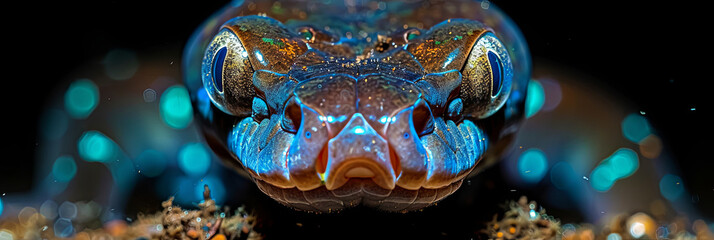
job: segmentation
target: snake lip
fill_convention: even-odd
[[[352,159],[347,159],[337,166],[328,175],[324,186],[329,190],[333,190],[342,186],[351,178],[360,178],[371,179],[376,184],[385,189],[394,190],[396,179],[394,172],[391,168],[388,169],[377,161],[371,159],[361,158],[354,158]]]

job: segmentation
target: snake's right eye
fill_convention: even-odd
[[[474,44],[464,67],[462,71],[463,77],[460,97],[462,101],[464,114],[478,119],[482,119],[490,116],[500,109],[505,103],[510,93],[513,75],[513,68],[508,51],[504,44],[491,32],[486,32],[480,36]]]
[[[216,107],[229,114],[237,116],[245,116],[250,115],[252,110],[251,105],[255,92],[252,81],[253,70],[248,58],[248,53],[238,36],[230,28],[224,28],[216,35],[207,48],[204,57],[202,65],[202,80],[204,88],[207,92],[211,100]]]

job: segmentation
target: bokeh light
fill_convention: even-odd
[[[661,226],[662,227],[658,227],[656,231],[656,235],[657,239],[665,239],[669,237],[669,229],[667,227]]]
[[[26,226],[30,225],[36,221],[37,221],[39,216],[37,211],[35,208],[31,207],[23,207],[18,214],[17,218],[19,223],[22,225]]]
[[[61,238],[67,238],[71,237],[74,233],[74,229],[71,220],[63,218],[60,218],[55,221],[55,223],[53,227],[55,236]]]
[[[192,176],[201,176],[205,175],[208,170],[210,166],[211,161],[211,157],[205,146],[201,143],[188,143],[181,148],[179,152],[178,159],[178,165],[187,175]]]
[[[0,240],[14,240],[14,236],[13,233],[8,230],[4,229],[0,230]]]
[[[160,99],[160,111],[162,118],[167,125],[173,128],[180,129],[187,127],[191,122],[193,118],[193,112],[188,91],[182,85],[175,85],[165,90]]]
[[[624,137],[631,141],[635,143],[639,143],[641,141],[646,137],[651,134],[651,129],[649,124],[647,120],[644,116],[635,113],[631,113],[622,121],[621,126]]]
[[[662,196],[671,201],[676,200],[682,196],[684,192],[684,188],[681,177],[671,174],[667,174],[662,177],[659,183],[660,192]]]
[[[70,156],[65,155],[58,158],[55,161],[52,168],[52,173],[55,179],[56,180],[62,182],[67,182],[74,178],[77,172],[77,166],[73,158]]]
[[[645,238],[650,239],[655,238],[657,226],[655,221],[648,215],[644,213],[640,212],[634,214],[628,218],[626,224],[627,228],[626,229],[629,234],[634,238]]]
[[[71,202],[65,201],[59,206],[58,210],[58,214],[60,218],[70,219],[74,219],[77,215],[78,211],[77,205]]]
[[[138,169],[142,175],[149,177],[155,177],[161,174],[165,170],[167,163],[166,158],[163,153],[155,150],[150,149],[144,151],[137,157],[136,164]]]
[[[598,191],[608,191],[614,184],[617,180],[631,176],[639,167],[639,161],[636,152],[628,148],[620,148],[607,158],[604,160],[592,171],[589,179],[592,187]]]
[[[65,112],[59,109],[52,108],[45,111],[43,115],[40,120],[41,122],[39,126],[41,130],[40,134],[47,140],[56,140],[61,138],[65,133],[69,125],[69,118]]]
[[[615,175],[617,179],[625,178],[630,176],[638,169],[639,165],[638,157],[635,151],[627,148],[620,148],[612,155],[607,159],[605,164],[608,164]]]
[[[211,108],[211,101],[206,90],[203,88],[199,88],[197,91],[197,108],[200,114],[205,118],[209,119],[209,121],[212,121]]]
[[[157,94],[155,90],[151,88],[146,88],[142,94],[144,101],[148,103],[154,102],[156,100]]]
[[[135,74],[138,69],[139,65],[138,59],[135,52],[125,49],[116,49],[111,51],[107,54],[103,60],[104,68],[105,72],[107,76],[114,80],[125,80],[131,78]]]
[[[651,159],[657,158],[661,154],[663,146],[662,140],[657,136],[653,134],[651,134],[639,142],[639,149],[641,154],[645,157]]]
[[[544,89],[540,82],[536,80],[531,80],[528,84],[527,94],[526,98],[525,107],[525,113],[527,118],[529,118],[537,113],[543,106],[545,102],[545,94]]]
[[[550,173],[550,178],[553,185],[560,190],[564,190],[573,189],[578,179],[578,175],[576,175],[573,167],[567,162],[562,161],[557,163],[551,168]]]
[[[622,240],[622,237],[617,233],[610,233],[607,237],[606,239],[609,240]]]
[[[548,163],[545,155],[540,149],[532,148],[525,151],[520,157],[518,161],[518,170],[519,174],[523,180],[529,183],[536,183],[540,181],[543,177],[547,171]]]
[[[51,220],[55,219],[58,215],[58,207],[57,203],[51,200],[47,200],[41,205],[40,210],[40,214],[46,218]]]
[[[1,196],[0,198],[0,216],[2,216],[3,210],[3,204]]]
[[[644,224],[637,222],[633,224],[630,227],[629,231],[631,236],[635,237],[633,238],[638,238],[642,237],[645,233],[645,228]]]
[[[550,79],[540,79],[539,82],[542,86],[544,90],[545,96],[544,104],[541,111],[551,111],[555,109],[559,105],[562,100],[562,90],[558,82],[554,80]]]
[[[608,191],[613,185],[616,180],[616,175],[613,173],[608,165],[600,165],[594,169],[591,173],[590,177],[589,177],[591,185],[595,190],[603,192],[604,191]]]
[[[84,119],[88,117],[97,106],[99,102],[99,89],[90,79],[80,79],[70,84],[68,89],[65,94],[64,99],[65,109],[70,116],[76,119]]]
[[[572,239],[572,238],[575,234],[577,230],[577,229],[573,224],[567,223],[569,224],[564,224],[561,228],[563,239]]]
[[[80,138],[78,144],[78,150],[80,157],[87,161],[104,162],[111,160],[115,157],[116,153],[116,148],[115,143],[106,136],[100,132],[91,130],[84,133]]]
[[[68,187],[69,183],[65,182],[57,181],[51,173],[49,173],[41,183],[42,184],[41,188],[47,190],[48,194],[53,196],[56,195],[61,194]]]

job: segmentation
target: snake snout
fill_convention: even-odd
[[[426,153],[419,137],[432,131],[434,123],[429,106],[420,97],[421,91],[413,84],[407,81],[379,75],[372,75],[357,79],[350,76],[340,75],[328,75],[303,82],[296,87],[295,94],[286,105],[283,117],[284,121],[283,129],[296,132],[296,140],[288,153],[289,159],[288,168],[292,179],[300,189],[312,189],[321,181],[328,190],[340,188],[353,178],[370,179],[378,186],[385,189],[394,189],[396,185],[408,189],[418,189],[424,183],[428,170]]]
[[[394,189],[397,174],[396,169],[391,160],[389,146],[386,140],[370,126],[362,114],[356,113],[337,136],[328,141],[328,156],[326,170],[325,174],[326,178],[325,185],[328,190],[332,190],[340,187],[346,183],[350,178],[370,178],[379,186],[386,189]]]

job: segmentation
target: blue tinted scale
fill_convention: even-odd
[[[269,63],[267,59],[264,58],[262,53],[258,50],[255,51],[255,56],[258,61],[264,66],[268,66]]]
[[[223,92],[223,73],[222,75],[224,63],[227,52],[227,48],[223,47],[223,48],[219,49],[214,60],[212,64],[212,77],[214,85],[218,91],[219,92]]]
[[[358,135],[364,134],[365,133],[365,129],[363,127],[359,126],[358,126],[353,128],[353,133],[357,134]]]
[[[451,52],[447,57],[443,64],[442,68],[446,68],[447,66],[453,62],[453,61],[458,55],[461,49],[457,48]]]
[[[493,82],[491,96],[493,97],[497,96],[501,89],[502,83],[502,79],[503,73],[501,60],[499,58],[494,52],[488,51],[487,55],[491,69],[492,76]]]

